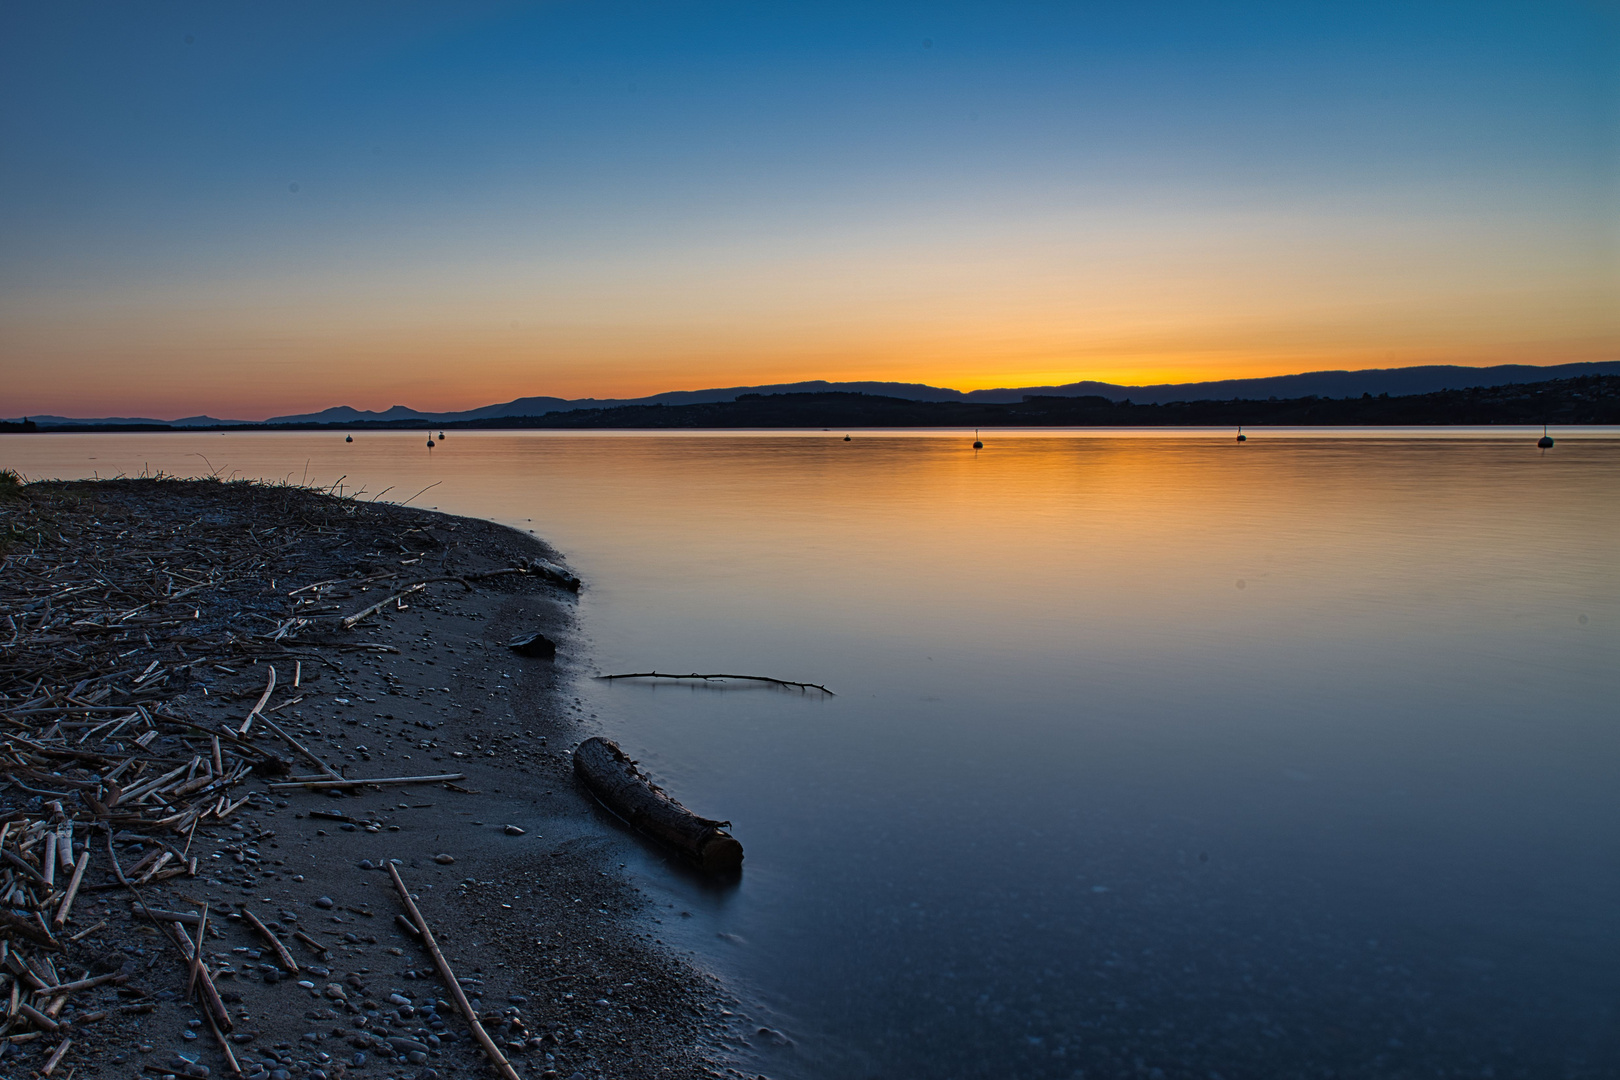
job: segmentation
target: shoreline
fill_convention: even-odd
[[[648,903],[613,865],[617,843],[573,781],[569,751],[583,733],[570,694],[573,597],[525,567],[558,556],[538,539],[490,522],[243,481],[114,480],[5,485],[0,504],[10,641],[0,653],[0,737],[29,768],[0,775],[0,818],[34,822],[39,835],[73,825],[63,848],[85,864],[81,891],[57,938],[45,984],[105,978],[92,988],[22,997],[54,1012],[56,1028],[13,1014],[0,1041],[0,1077],[31,1075],[57,1054],[53,1075],[234,1075],[201,1004],[187,998],[189,968],[176,935],[132,916],[131,895],[158,911],[210,916],[202,952],[233,1029],[222,1035],[246,1075],[273,1080],[495,1075],[423,948],[395,923],[402,906],[385,867],[393,860],[488,1031],[524,1077],[740,1075],[720,1048],[730,999],[719,983],[652,937],[643,918]],[[150,815],[106,805],[187,763],[217,804],[187,806],[187,787],[161,783]],[[347,778],[463,775],[456,780],[346,789],[271,788],[312,772],[316,761]],[[520,658],[504,647],[515,634],[538,630],[561,645],[558,661]],[[49,669],[64,650],[100,678],[53,686]],[[147,871],[156,857],[167,865],[135,891],[118,883],[124,869]],[[225,740],[219,778],[205,760],[215,731]],[[286,963],[244,915],[250,911],[282,942]],[[11,931],[9,948],[28,953],[24,932]],[[341,617],[377,609],[345,630]],[[252,714],[246,736],[229,737]]]

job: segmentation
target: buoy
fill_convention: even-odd
[[[345,440],[347,443],[351,443],[354,441],[352,435],[348,435]]]
[[[851,436],[850,436],[846,434],[843,441],[847,442],[851,441]]]
[[[1547,427],[1545,424],[1543,436],[1538,439],[1537,446],[1543,449],[1552,448],[1555,444],[1554,440],[1547,433]]]
[[[978,450],[983,449],[983,443],[979,437],[979,430],[976,428],[975,435],[975,440],[973,444],[973,449]]]
[[[441,442],[445,439],[445,432],[441,431],[438,437]]]
[[[434,441],[430,436],[427,440],[426,445],[430,450],[436,445]]]
[[[1246,442],[1247,436],[1242,433],[1242,429],[1240,425],[1236,439],[1237,442]]]

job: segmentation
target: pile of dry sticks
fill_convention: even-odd
[[[355,570],[357,551],[341,552],[371,526],[406,553],[396,522],[367,504],[256,484],[149,480],[70,485],[18,485],[0,476],[0,1001],[5,1002],[0,1040],[56,1040],[40,1072],[50,1077],[80,1032],[106,1012],[73,1013],[74,995],[125,977],[67,970],[65,947],[106,926],[75,927],[74,904],[85,893],[116,889],[132,894],[132,916],[155,921],[189,969],[189,987],[231,1066],[230,1021],[200,950],[209,914],[162,912],[144,903],[142,886],[199,870],[191,846],[198,829],[226,822],[258,793],[241,791],[250,775],[283,777],[278,787],[322,787],[457,779],[461,776],[346,778],[279,726],[268,714],[279,662],[295,695],[306,663],[320,662],[320,649],[385,649],[340,634],[434,581],[469,581],[454,575],[421,577],[419,559],[391,558],[390,570]],[[207,729],[170,703],[201,668],[229,674],[257,660],[269,674],[263,693],[241,720]],[[551,564],[531,563],[482,575],[533,573],[575,590],[579,582]],[[290,567],[332,575],[314,585],[275,588]],[[329,565],[310,565],[309,550],[340,530],[348,541],[331,546]],[[137,486],[164,483],[168,519],[152,520],[150,494]],[[283,742],[318,770],[297,776],[277,750]],[[375,589],[385,598],[345,615],[339,601]],[[121,866],[117,846],[135,842],[144,850],[134,862]],[[231,499],[245,504],[222,516],[216,508]]]

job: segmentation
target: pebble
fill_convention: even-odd
[[[410,998],[399,993],[395,992],[390,994],[388,1000],[393,1004],[397,1006],[408,1005],[412,1003]]]
[[[504,828],[505,834],[511,836],[518,836],[525,835],[526,831],[522,828],[515,825],[508,824]]]
[[[455,863],[455,858],[451,855],[447,853],[442,853],[434,856],[434,861],[439,864],[444,865],[449,865]]]
[[[376,865],[369,859],[361,859],[358,865],[360,869],[366,870],[377,869]]]
[[[331,909],[335,906],[335,902],[329,897],[324,896],[317,898],[314,902],[315,906],[322,909]]]

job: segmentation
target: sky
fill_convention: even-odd
[[[364,3],[68,3],[0,6],[0,414],[264,417],[327,407],[461,409],[531,395],[626,397],[671,390],[816,379],[894,379],[967,389],[1096,380],[1151,383],[1433,363],[1559,363],[1620,358],[1620,8],[1611,3],[1246,3],[878,4]]]

